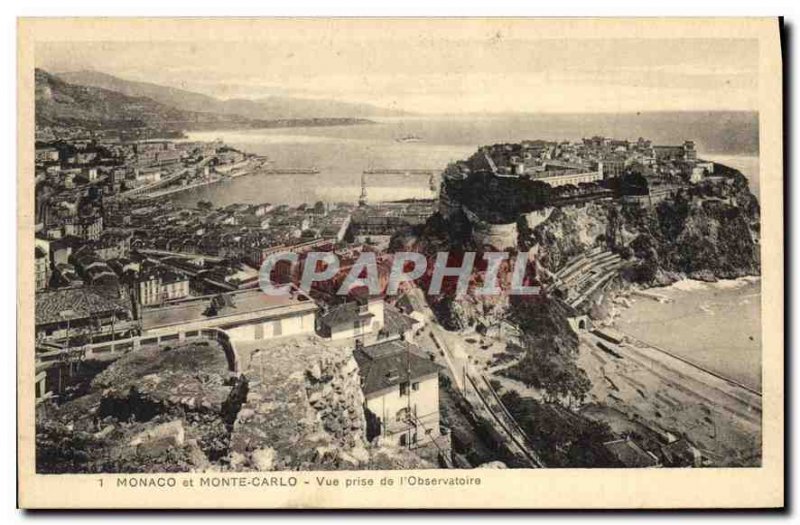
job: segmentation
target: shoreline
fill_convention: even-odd
[[[745,276],[739,278],[710,282],[682,279],[666,286],[640,288],[630,284],[607,295],[611,311],[607,317],[597,323],[597,327],[609,327],[620,332],[625,338],[622,344],[614,345],[589,333],[580,335],[578,364],[588,375],[592,384],[589,402],[581,409],[587,416],[610,424],[615,431],[643,433],[663,439],[684,437],[698,448],[706,459],[706,466],[761,466],[761,394],[759,390],[676,353],[671,346],[663,347],[638,338],[619,326],[618,319],[622,309],[630,307],[631,296],[664,304],[675,300],[668,295],[670,290],[686,293],[712,289],[729,290],[760,282],[760,276]],[[597,346],[598,341],[613,348],[616,357]]]
[[[596,326],[612,328],[641,343],[647,345],[710,374],[754,392],[761,392],[761,353],[764,349],[759,346],[758,368],[730,369],[723,366],[716,366],[713,360],[715,350],[694,339],[689,335],[688,345],[680,336],[665,337],[663,330],[650,337],[642,332],[642,325],[659,323],[659,316],[653,317],[653,307],[645,304],[644,319],[639,319],[627,312],[640,300],[656,304],[656,311],[667,311],[676,308],[675,303],[685,301],[693,295],[704,294],[704,300],[692,307],[712,315],[720,310],[711,308],[705,301],[710,299],[709,294],[721,294],[750,286],[758,286],[760,295],[760,287],[761,275],[749,275],[733,279],[720,279],[713,282],[684,278],[665,286],[644,287],[628,284],[608,295],[609,313],[602,319],[595,322]],[[743,351],[742,357],[754,359],[753,350],[734,343],[720,345],[734,351]],[[735,358],[719,354],[720,362]],[[694,358],[693,353],[700,355],[700,359]],[[668,318],[662,322],[669,323],[672,318]],[[714,322],[707,319],[700,323]],[[720,322],[724,322],[724,316]]]
[[[737,388],[742,389],[761,398],[763,393],[757,390],[731,378],[725,376],[719,373],[663,348],[649,342],[645,341],[625,332],[618,330],[624,337],[634,343],[631,346],[638,348],[647,348],[659,352],[670,359],[678,361],[697,370],[702,373],[713,377],[731,385]]]
[[[668,354],[648,344],[625,343],[612,346],[617,356],[612,356],[597,346],[598,339],[592,333],[580,336],[578,364],[588,375],[592,384],[587,416],[610,424],[619,433],[633,432],[655,436],[659,439],[668,441],[684,437],[700,450],[708,461],[707,466],[760,466],[761,416],[761,395]]]

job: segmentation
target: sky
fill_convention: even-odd
[[[259,98],[277,95],[365,103],[423,114],[534,112],[590,112],[595,113],[651,111],[757,110],[758,46],[757,40],[709,38],[673,39],[631,38],[605,39],[552,39],[528,38],[518,33],[504,37],[501,33],[484,35],[442,36],[427,32],[401,38],[388,33],[358,37],[324,29],[281,38],[208,41],[40,42],[36,45],[36,65],[54,73],[90,69],[129,79],[167,85],[223,98]]]

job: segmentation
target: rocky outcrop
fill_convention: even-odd
[[[552,271],[558,270],[571,258],[587,251],[596,245],[605,243],[608,224],[609,204],[588,204],[581,208],[569,207],[555,209],[548,215],[547,220],[539,221],[532,229],[524,231],[521,236],[521,243],[526,246],[538,246],[542,264]]]
[[[172,421],[158,425],[152,428],[143,431],[138,434],[130,441],[129,446],[136,448],[138,453],[149,456],[160,455],[167,453],[171,450],[183,447],[185,440],[185,431],[181,420],[177,419]]]
[[[342,356],[326,356],[306,370],[306,390],[309,402],[315,410],[325,429],[335,440],[338,445],[345,447],[351,447],[364,442],[366,423],[363,409],[364,397],[360,387],[359,368],[351,353],[347,352]]]
[[[626,279],[648,285],[664,285],[685,277],[703,280],[727,279],[760,274],[759,213],[758,203],[747,188],[746,181],[737,171],[727,181],[710,183],[688,188],[652,207],[614,202],[588,204],[580,208],[557,209],[549,219],[521,237],[521,245],[540,245],[544,266],[552,270],[560,269],[570,258],[596,246],[616,251],[629,261],[629,269],[624,275]]]
[[[558,270],[571,258],[593,247],[614,250],[632,262],[626,279],[649,285],[661,285],[686,277],[707,280],[760,274],[759,246],[760,212],[757,199],[750,193],[746,177],[739,172],[721,164],[714,164],[714,175],[697,183],[683,186],[654,186],[650,189],[658,198],[628,201],[621,197],[624,188],[613,180],[607,182],[607,189],[593,193],[586,191],[583,198],[564,198],[572,194],[569,186],[554,188],[543,182],[522,178],[493,176],[482,172],[463,173],[453,169],[445,173],[440,191],[440,216],[452,248],[509,250],[540,247],[544,266],[552,271]],[[611,200],[609,188],[617,198]]]
[[[190,343],[167,350],[147,349],[125,355],[95,377],[88,394],[49,410],[37,427],[37,471],[41,473],[64,472],[152,472],[310,470],[357,469],[428,468],[436,466],[405,449],[370,445],[365,439],[364,399],[360,386],[358,366],[349,347],[334,347],[314,337],[266,340],[262,348],[242,353],[242,375],[230,374],[224,352],[214,342]]]
[[[360,388],[357,365],[348,349],[327,347],[315,338],[294,338],[254,352],[250,357],[248,369],[243,373],[249,380],[250,389],[234,424],[231,451],[231,465],[237,469],[262,469],[274,470],[328,468],[357,468],[360,462],[369,461],[364,432],[363,395]]]
[[[249,390],[234,424],[231,438],[230,467],[236,470],[317,470],[383,468],[397,468],[402,465],[411,465],[415,468],[428,468],[432,465],[404,449],[391,449],[370,445],[365,438],[366,427],[363,394],[361,390],[358,365],[352,355],[352,348],[332,346],[315,337],[295,337],[267,343],[247,357],[244,375],[248,379]]]
[[[150,348],[127,354],[112,364],[93,379],[87,394],[59,406],[50,407],[37,428],[37,471],[42,472],[180,472],[222,468],[229,449],[230,426],[240,406],[242,394],[247,388],[246,381],[229,373],[224,352],[212,341],[176,346],[169,350]],[[71,461],[63,461],[66,448],[70,450]]]

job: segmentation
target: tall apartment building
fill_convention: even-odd
[[[138,302],[143,306],[159,305],[169,301],[189,297],[189,279],[188,275],[160,266],[144,269],[138,276],[135,283],[135,291]]]

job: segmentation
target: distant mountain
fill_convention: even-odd
[[[365,104],[343,102],[334,100],[325,100],[280,96],[275,96],[258,99],[232,99],[224,100],[190,91],[146,82],[131,81],[97,71],[78,71],[57,74],[60,78],[70,83],[111,90],[133,97],[146,97],[174,108],[188,111],[207,112],[258,119],[317,119],[340,118],[363,118],[387,116],[401,116],[407,113]]]
[[[35,70],[35,82],[36,122],[40,125],[78,125],[90,128],[129,128],[146,126],[179,128],[221,124],[246,124],[248,119],[177,109],[144,96],[132,96],[108,89],[76,85],[65,81],[40,69]]]
[[[304,118],[300,119],[282,118],[261,119],[253,115],[245,116],[235,113],[227,113],[215,111],[212,103],[201,104],[201,98],[215,99],[194,93],[197,107],[202,107],[203,111],[188,109],[166,102],[167,96],[162,94],[159,101],[144,94],[133,94],[135,90],[125,86],[123,81],[119,84],[107,83],[108,88],[75,84],[37,68],[35,72],[36,125],[73,125],[92,129],[109,128],[131,128],[146,127],[177,130],[218,129],[238,127],[257,128],[307,126],[347,125],[369,123],[367,120],[354,118]],[[186,100],[192,98],[185,96],[179,89],[173,98]]]

